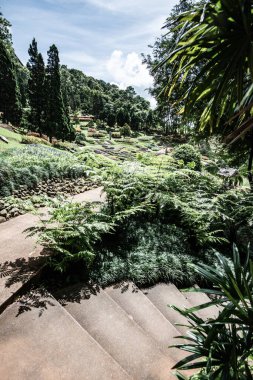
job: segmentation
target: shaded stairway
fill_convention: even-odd
[[[183,353],[175,349],[168,349],[169,345],[175,343],[174,337],[184,332],[185,328],[175,326],[176,322],[185,322],[182,317],[169,308],[167,304],[174,304],[181,307],[189,307],[203,302],[207,298],[204,294],[192,293],[187,297],[172,284],[159,284],[152,288],[140,290],[132,283],[126,283],[121,285],[110,287],[104,290],[81,285],[68,288],[52,295],[39,291],[29,295],[24,299],[14,303],[6,309],[0,317],[0,351],[1,355],[0,372],[2,380],[26,380],[30,379],[43,380],[107,380],[111,379],[120,380],[130,379],[139,380],[163,380],[176,379],[171,370],[174,364],[183,357]],[[205,317],[210,317],[219,312],[217,308],[205,309]]]

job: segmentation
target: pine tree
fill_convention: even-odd
[[[130,122],[130,118],[129,114],[126,109],[120,108],[117,113],[116,120],[117,118],[117,124],[121,127],[125,126],[123,125],[125,124],[129,124]]]
[[[68,118],[66,114],[66,109],[64,105],[62,93],[61,89],[61,85],[60,66],[58,49],[54,44],[49,48],[48,55],[48,62],[46,70],[46,89],[48,101],[47,104],[47,134],[51,142],[53,137],[64,140],[70,138],[71,130]]]
[[[45,67],[42,55],[38,53],[37,42],[33,39],[28,51],[30,58],[27,64],[27,67],[30,73],[30,77],[28,83],[28,89],[30,108],[31,108],[29,120],[30,124],[31,131],[38,131],[41,135],[45,130],[45,119],[46,109],[45,86]]]
[[[3,122],[10,122],[15,125],[19,124],[22,114],[22,112],[19,100],[19,90],[17,82],[15,66],[6,44],[1,40],[0,41],[0,97],[0,112],[3,112]]]
[[[146,125],[148,131],[149,130],[153,127],[154,121],[154,112],[151,110],[150,109],[147,115],[146,121]]]

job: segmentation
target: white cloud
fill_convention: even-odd
[[[121,50],[114,50],[110,58],[107,62],[106,66],[109,74],[112,79],[112,81],[118,84],[120,88],[125,88],[128,86],[143,87],[152,85],[152,78],[150,75],[146,66],[142,64],[142,61],[139,55],[135,52],[130,53],[125,56]]]
[[[151,108],[154,109],[157,107],[157,102],[155,98],[150,96],[146,97],[146,98],[150,103]]]
[[[142,52],[146,54],[151,52],[148,46],[153,44],[155,39],[162,34],[161,28],[171,9],[179,0],[49,0],[14,0],[10,1],[4,0],[3,10],[4,14],[13,24],[13,38],[16,51],[21,60],[25,63],[28,59],[27,50],[33,36],[38,40],[39,49],[43,54],[46,62],[48,47],[54,42],[59,49],[61,63],[82,70],[87,74],[106,81],[116,83],[123,88],[129,85],[136,87],[137,92],[147,98],[149,97],[145,88],[152,86],[152,79],[147,69],[141,62],[141,57],[137,54]]]

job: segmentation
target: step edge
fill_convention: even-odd
[[[75,319],[73,315],[66,310],[56,299],[50,292],[49,295],[50,296],[51,296],[55,303],[56,301],[57,305],[58,306],[59,306],[67,316],[69,318],[83,331],[88,335],[91,340],[92,341],[98,346],[100,350],[113,361],[122,371],[124,373],[128,376],[129,380],[135,380],[131,376],[118,362],[112,355],[108,353],[105,349],[82,325]]]
[[[143,296],[146,300],[154,309],[166,323],[167,324],[168,324],[173,327],[172,328],[176,330],[178,335],[180,335],[180,333],[177,329],[176,326],[173,325],[172,322],[167,319],[164,315],[156,306],[143,292],[142,290],[135,285],[134,285]],[[138,324],[140,324],[137,321],[135,322]],[[141,326],[140,327],[145,331]],[[118,302],[116,301],[115,301],[116,303]],[[112,297],[111,298],[114,300]],[[119,306],[121,307],[120,304]]]

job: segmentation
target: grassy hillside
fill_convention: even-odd
[[[22,147],[21,142],[22,137],[21,136],[20,134],[13,132],[5,128],[1,127],[0,128],[0,136],[3,136],[8,139],[9,143],[8,144],[0,140],[0,151],[4,151],[8,149],[18,147],[18,148]]]

